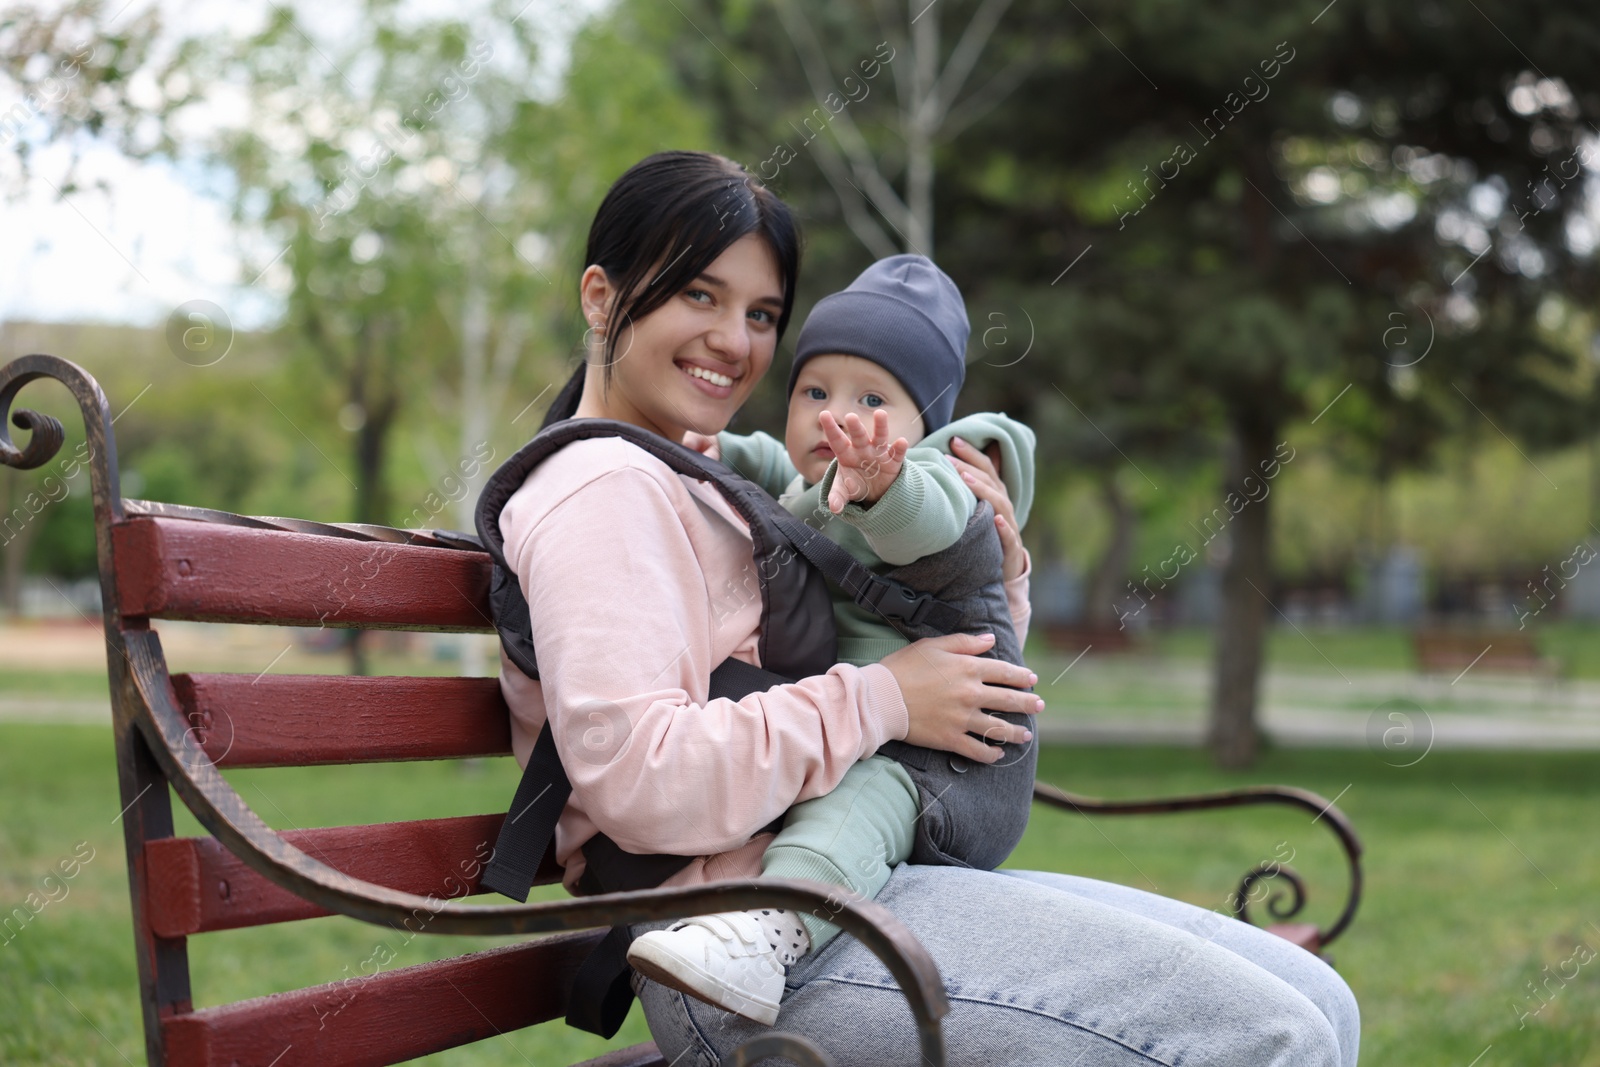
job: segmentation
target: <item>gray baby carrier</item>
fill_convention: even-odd
[[[987,655],[1022,663],[999,573],[1003,556],[990,507],[981,500],[960,540],[948,550],[881,574],[874,573],[833,542],[782,508],[768,493],[716,460],[629,423],[590,418],[562,420],[545,428],[490,476],[479,499],[475,518],[479,536],[494,563],[489,591],[492,617],[508,659],[531,678],[539,678],[528,607],[517,576],[507,565],[498,519],[507,502],[542,460],[576,439],[622,436],[685,476],[712,483],[750,527],[762,604],[758,668],[730,657],[710,677],[710,698],[737,698],[828,671],[836,662],[836,633],[826,580],[850,594],[855,603],[888,619],[909,641],[956,632],[992,632],[997,640]],[[878,751],[902,764],[918,788],[921,804],[911,862],[993,869],[1007,858],[1026,828],[1037,759],[1037,744],[1006,744],[1000,760],[990,765],[895,740]],[[481,881],[486,888],[524,902],[571,791],[548,721],[540,733]],[[577,975],[568,1022],[608,1037],[619,1028],[632,1000],[625,959],[627,930],[619,926],[595,951]],[[585,870],[576,887],[584,895],[656,887],[694,857],[625,852],[603,833],[584,844]],[[1029,718],[1018,713],[994,713],[1014,723]]]

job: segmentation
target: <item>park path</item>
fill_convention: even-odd
[[[1347,671],[1274,668],[1265,673],[1262,692],[1262,728],[1275,743],[1286,746],[1385,746],[1389,753],[1435,749],[1600,749],[1600,681],[1540,679],[1479,673],[1456,678],[1381,670]],[[1049,655],[1034,665],[1050,706],[1038,722],[1038,733],[1046,743],[1199,745],[1203,740],[1210,679],[1208,665],[1202,661],[1133,656],[1057,660]],[[47,672],[78,676],[83,682],[60,694],[13,690],[0,684],[0,721],[58,724],[110,724],[109,700],[91,679],[104,676],[105,648],[98,624],[0,626],[0,672]],[[343,661],[336,655],[314,653],[296,646],[287,656],[284,630],[160,623],[162,642],[175,669],[258,670],[270,664],[275,672],[339,671]]]

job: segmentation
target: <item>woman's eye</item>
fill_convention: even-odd
[[[709,302],[711,298],[709,293],[701,289],[690,289],[685,291],[684,295],[693,301],[702,303]]]
[[[805,390],[805,394],[808,399],[819,401],[826,400],[826,393],[819,387],[810,387]]]
[[[776,321],[775,316],[769,311],[762,309],[755,309],[750,312],[750,316],[763,324],[770,324]]]
[[[863,398],[864,404],[870,408],[874,408],[882,406],[885,402],[881,397],[875,394],[866,394]]]

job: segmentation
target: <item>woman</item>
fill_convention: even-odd
[[[1037,680],[1025,669],[978,656],[989,640],[964,634],[920,641],[864,668],[845,666],[737,701],[708,699],[709,672],[729,654],[756,663],[760,602],[746,593],[753,548],[746,529],[713,488],[678,476],[640,448],[616,438],[572,443],[537,467],[499,516],[506,552],[529,604],[543,685],[502,660],[502,679],[521,760],[548,716],[574,790],[558,826],[557,851],[571,888],[582,872],[582,843],[602,831],[625,850],[699,856],[667,884],[757,875],[769,824],[795,802],[828,792],[849,766],[894,738],[987,761],[996,757],[972,733],[1022,741],[1024,732],[982,709],[1034,712],[1043,702],[1017,689]],[[951,1063],[1202,1064],[1348,1067],[1356,1062],[1358,1012],[1347,986],[1321,961],[1273,936],[1182,903],[1072,876],[902,865],[878,898],[920,938],[939,966],[952,1006],[944,1025]],[[721,431],[767,371],[792,308],[800,253],[789,209],[732,163],[714,155],[676,152],[646,158],[612,186],[592,225],[579,299],[592,333],[587,357],[546,418],[601,417],[627,421],[673,440]],[[778,1027],[812,1037],[844,1063],[914,1063],[918,1057],[909,1010],[885,968],[848,936],[803,961],[789,976]],[[641,979],[637,984],[652,1033],[670,1062],[711,1064],[758,1031],[756,1025]],[[596,740],[595,723],[625,724],[621,736]]]

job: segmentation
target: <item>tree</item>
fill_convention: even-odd
[[[1057,191],[1024,215],[1026,226],[1069,237],[1017,243],[1022,271],[1044,273],[1061,262],[1050,245],[1095,248],[1073,272],[1076,286],[1141,324],[1110,357],[1153,385],[1148,398],[1168,403],[1170,381],[1204,399],[1228,435],[1221,501],[1229,515],[1210,742],[1223,766],[1245,766],[1258,750],[1255,714],[1261,647],[1271,604],[1270,496],[1250,492],[1277,463],[1295,419],[1325,417],[1368,432],[1388,469],[1419,461],[1446,434],[1486,419],[1538,446],[1572,439],[1583,411],[1573,354],[1543,337],[1533,316],[1542,294],[1554,289],[1582,301],[1593,289],[1592,239],[1570,240],[1583,232],[1581,199],[1542,176],[1549,161],[1581,150],[1587,116],[1600,109],[1588,85],[1542,79],[1496,30],[1542,45],[1570,78],[1587,78],[1595,57],[1586,37],[1551,32],[1568,18],[1548,4],[1497,7],[1484,15],[1374,2],[1340,5],[1314,27],[1298,13],[1250,2],[1183,11],[1091,4],[1087,56],[1079,65],[1052,66],[975,137],[953,208],[978,219],[994,201],[982,177],[1006,166],[1023,188]],[[1387,346],[1397,311],[1420,339],[1429,318],[1439,329],[1439,354],[1404,369]],[[1501,189],[1530,188],[1540,197],[1519,221]],[[1068,109],[1063,102],[1092,98],[1102,107]],[[1022,136],[1050,122],[1052,137]],[[1492,242],[1501,254],[1475,264]]]
[[[989,76],[1013,66],[1027,70],[1027,87],[935,152],[939,194],[931,204],[941,263],[963,287],[970,307],[1022,307],[1038,330],[1032,356],[972,390],[1041,428],[1041,461],[1063,465],[1094,428],[1104,454],[1143,469],[1179,462],[1207,437],[1220,446],[1222,472],[1214,506],[1196,517],[1197,536],[1159,576],[1135,579],[1144,596],[1160,595],[1208,548],[1225,558],[1211,713],[1211,748],[1224,767],[1248,766],[1258,752],[1257,691],[1265,629],[1273,615],[1270,482],[1296,454],[1288,431],[1307,420],[1330,419],[1348,445],[1386,471],[1424,461],[1439,442],[1485,421],[1538,447],[1571,439],[1581,425],[1586,385],[1571,352],[1538,330],[1534,310],[1552,289],[1579,306],[1592,294],[1595,230],[1583,211],[1584,167],[1568,165],[1597,110],[1593,37],[1555,3],[1483,6],[1483,11],[1350,0],[1319,14],[1248,0],[1187,6],[1080,3],[1074,11],[1018,0],[995,25],[978,65]],[[817,78],[796,78],[769,25],[742,22],[729,4],[727,62],[752,69],[763,91],[742,93],[711,52],[693,60],[727,137],[754,152],[773,121],[819,105]],[[842,283],[848,261],[808,168],[788,164],[777,181],[809,214],[825,287]],[[808,8],[832,56],[849,53],[854,4]],[[1397,312],[1419,340],[1430,321],[1439,333],[1434,355],[1408,368],[1390,351]],[[889,120],[876,127],[882,158],[909,166],[911,138]],[[1567,81],[1539,71],[1506,38],[1524,45]],[[832,181],[820,136],[812,146],[829,192]],[[947,20],[988,7],[945,4]],[[899,209],[888,200],[876,208],[886,223]]]

